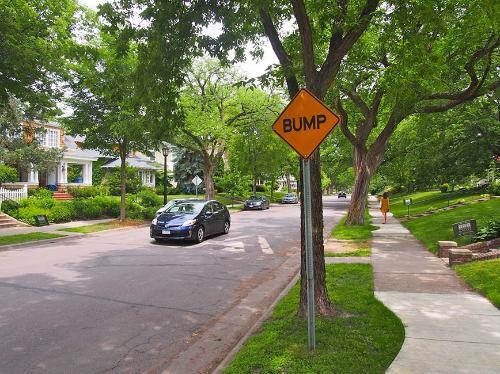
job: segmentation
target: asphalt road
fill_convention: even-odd
[[[272,281],[275,274],[287,261],[299,259],[299,206],[273,206],[267,211],[240,212],[232,215],[232,226],[229,234],[210,238],[198,245],[179,243],[156,244],[149,239],[149,228],[114,230],[0,253],[0,373],[85,373],[158,371],[187,349],[222,316],[237,306],[257,287],[265,281]],[[329,230],[347,208],[347,199],[327,198],[324,203],[325,229]],[[264,294],[254,305],[264,308],[273,301]],[[246,320],[234,324],[234,329],[244,331],[253,320]],[[286,283],[282,278],[276,287],[283,288]],[[294,276],[290,270],[287,280]]]

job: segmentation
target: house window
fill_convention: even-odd
[[[144,171],[144,175],[143,173],[144,179],[144,183],[150,185],[154,184],[153,183],[153,175],[151,171]]]
[[[59,147],[59,130],[53,129],[48,129],[46,135],[46,145],[51,148],[54,148]]]

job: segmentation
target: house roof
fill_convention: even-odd
[[[75,137],[68,135],[64,135],[64,144],[66,148],[64,152],[64,158],[81,158],[97,160],[100,157],[104,157],[101,153],[95,150],[89,149],[84,149],[78,144],[84,139],[80,137]]]
[[[126,160],[127,165],[133,167],[140,169],[147,170],[161,170],[161,165],[153,161],[151,161],[145,158],[139,157],[127,157]],[[101,167],[105,168],[120,168],[120,159],[115,159],[108,162]]]

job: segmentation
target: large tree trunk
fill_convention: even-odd
[[[257,183],[257,178],[255,174],[254,173],[252,180],[252,189],[253,195],[256,195]]]
[[[323,214],[320,164],[320,159],[319,150],[317,150],[310,159],[311,183],[311,195],[312,231],[313,259],[316,315],[332,315],[334,312],[327,293],[325,276],[326,274],[325,267],[323,237]],[[300,193],[301,203],[301,287],[300,296],[299,315],[303,317],[307,316],[307,282],[306,269],[304,211],[304,194]],[[303,187],[302,177],[302,162],[300,180],[301,192]]]
[[[348,213],[346,221],[346,224],[351,225],[359,225],[364,224],[364,214],[368,197],[369,185],[374,174],[379,164],[376,160],[380,158],[378,155],[375,157],[367,152],[365,152],[355,149],[354,154],[355,181]]]
[[[286,177],[287,189],[288,193],[291,193],[292,191],[291,185],[290,174],[287,173],[285,177]]]
[[[205,197],[207,200],[212,199],[215,195],[215,190],[213,178],[214,168],[215,170],[214,164],[208,157],[204,157],[204,173],[205,193]]]
[[[120,158],[121,162],[120,167],[120,218],[120,222],[124,222],[126,217],[126,153],[124,149],[120,149]]]

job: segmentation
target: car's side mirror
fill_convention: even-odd
[[[209,217],[210,216],[213,214],[212,211],[207,211],[206,213],[205,211],[205,216]]]

